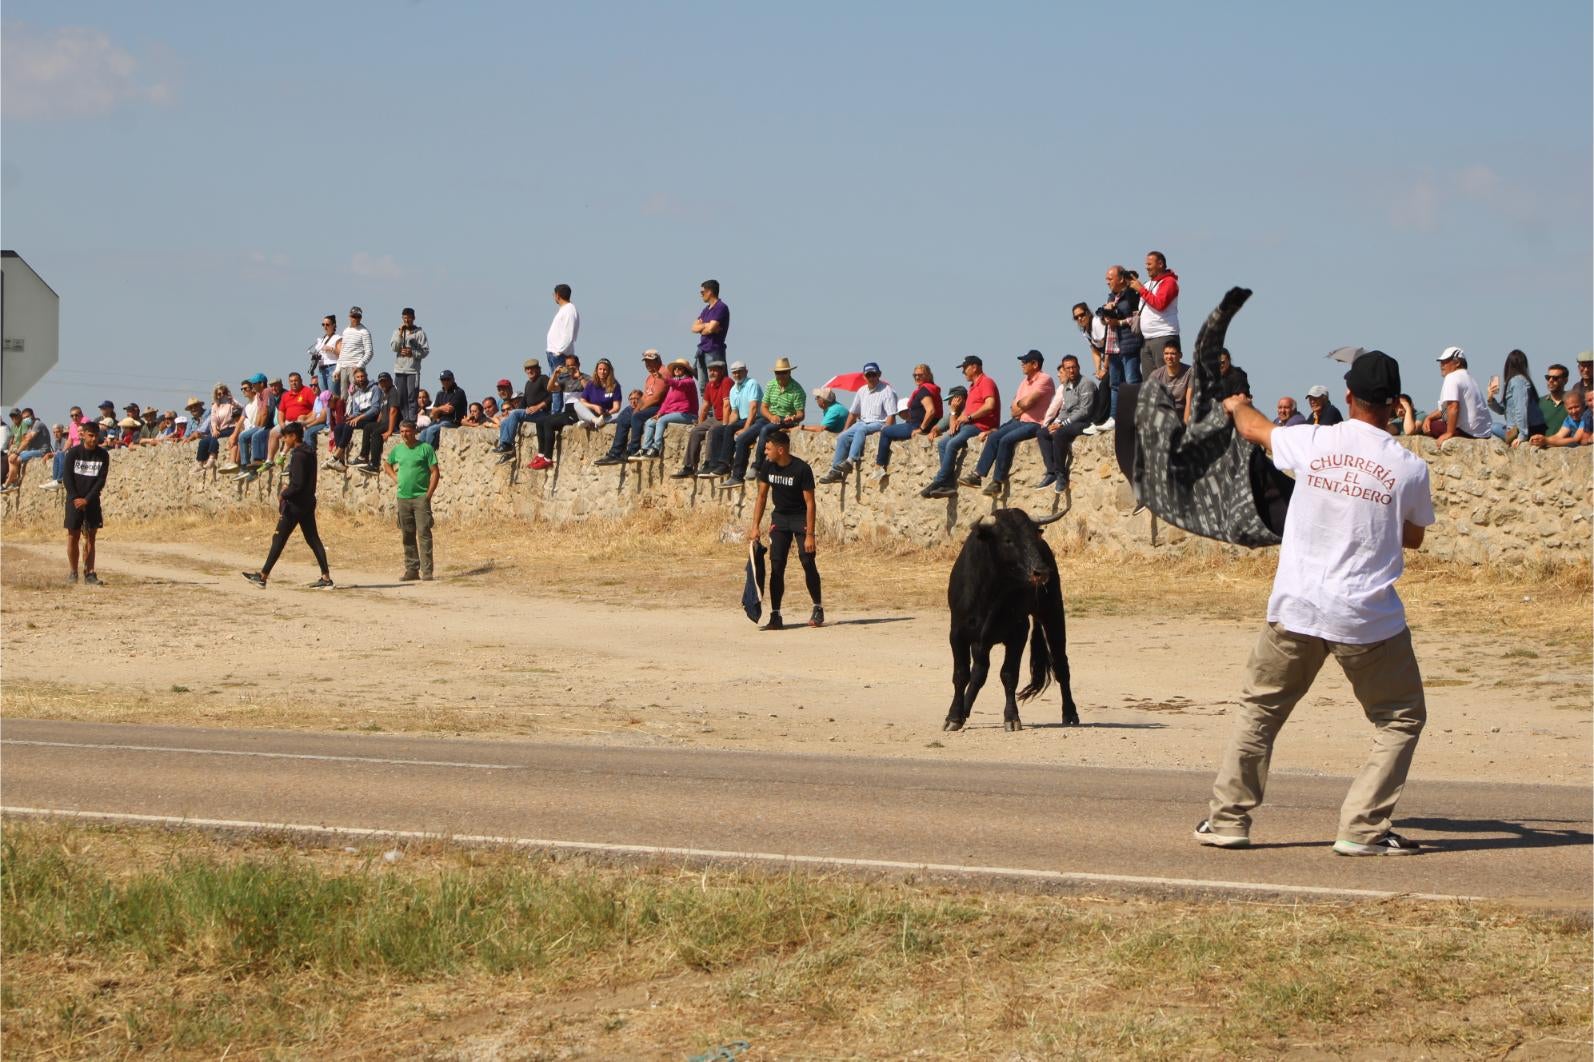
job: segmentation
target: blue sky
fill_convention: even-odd
[[[946,382],[963,353],[982,353],[1007,391],[1021,350],[1085,353],[1067,310],[1077,300],[1100,304],[1104,267],[1162,249],[1181,278],[1186,337],[1230,284],[1256,289],[1229,338],[1262,403],[1337,379],[1323,353],[1344,343],[1380,347],[1402,359],[1408,389],[1426,406],[1439,386],[1431,356],[1450,343],[1468,348],[1480,379],[1521,346],[1536,370],[1591,346],[1591,13],[1587,2],[1303,5],[813,4],[70,3],[9,0],[4,21],[3,238],[61,293],[61,363],[25,399],[54,421],[70,402],[137,399],[172,407],[216,381],[300,368],[321,314],[361,304],[382,347],[402,305],[415,305],[434,345],[428,373],[452,367],[472,398],[542,349],[554,283],[570,282],[583,317],[582,360],[614,356],[625,384],[638,380],[641,349],[688,353],[699,281],[718,277],[733,313],[730,349],[759,372],[787,354],[807,385],[875,358],[899,384],[922,359]]]

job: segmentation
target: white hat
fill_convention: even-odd
[[[729,367],[729,371],[733,373],[739,371],[745,371],[747,368],[745,362],[738,360],[732,362]]]
[[[1457,346],[1448,346],[1437,356],[1436,361],[1443,362],[1460,358],[1464,356],[1465,352],[1463,349]]]
[[[175,419],[175,424],[184,425],[188,424],[191,420],[185,415],[178,415]]]
[[[1329,393],[1327,387],[1320,384],[1310,387],[1306,393],[1308,397],[1328,398]]]

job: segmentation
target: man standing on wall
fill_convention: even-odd
[[[568,356],[575,354],[580,325],[580,318],[576,307],[571,303],[572,289],[568,284],[560,283],[553,290],[553,298],[556,305],[556,312],[550,324],[546,339],[547,370],[551,380],[555,377]],[[558,414],[564,409],[562,391],[555,389],[550,393],[551,413]]]
[[[404,420],[400,426],[400,442],[389,451],[384,470],[395,480],[397,493],[397,520],[402,536],[406,567],[400,581],[433,580],[433,553],[431,500],[439,482],[440,472],[434,447],[420,441],[413,420]]]
[[[1426,718],[1424,689],[1404,611],[1394,585],[1404,569],[1403,549],[1418,549],[1434,517],[1428,464],[1393,440],[1386,428],[1400,392],[1400,370],[1394,359],[1376,350],[1357,357],[1346,374],[1349,419],[1335,426],[1276,427],[1241,394],[1222,402],[1241,437],[1270,451],[1274,465],[1295,476],[1264,630],[1250,657],[1242,696],[1233,714],[1233,731],[1218,770],[1208,813],[1193,834],[1197,843],[1222,848],[1248,848],[1251,811],[1262,803],[1274,740],[1330,654],[1338,661],[1376,734],[1373,748],[1343,803],[1334,852],[1346,856],[1412,855],[1421,846],[1393,831],[1391,822]]]
[[[390,339],[390,346],[395,356],[393,376],[393,398],[399,419],[416,419],[419,388],[418,381],[422,362],[429,353],[429,342],[426,331],[415,324],[415,311],[407,306],[401,313],[401,324]]]
[[[692,325],[692,332],[700,336],[696,355],[698,380],[701,386],[706,386],[708,366],[712,361],[725,361],[730,317],[728,306],[719,298],[720,286],[716,279],[704,280],[700,290],[700,296],[705,305]]]
[[[355,368],[367,368],[374,355],[374,346],[370,332],[363,324],[363,311],[358,305],[349,310],[349,323],[343,333],[338,346],[337,372],[334,377],[334,395],[342,400],[352,388]]]
[[[62,472],[62,484],[65,489],[65,529],[67,533],[67,552],[70,568],[69,583],[78,583],[80,540],[82,547],[83,582],[88,585],[100,585],[96,570],[96,535],[103,522],[100,498],[108,476],[108,452],[99,444],[100,428],[96,421],[86,420],[79,426],[80,443],[67,450]]]
[[[1137,278],[1129,279],[1129,285],[1141,299],[1139,322],[1143,343],[1140,352],[1142,378],[1147,378],[1158,368],[1167,342],[1180,343],[1178,308],[1179,285],[1177,275],[1168,269],[1164,254],[1159,251],[1148,251],[1145,261],[1148,280],[1144,284]]]

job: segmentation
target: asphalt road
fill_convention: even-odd
[[[1485,897],[1564,909],[1591,906],[1591,790],[1581,787],[1416,781],[1407,786],[1397,826],[1431,848],[1416,858],[1337,858],[1329,851],[1348,779],[1275,773],[1248,851],[1221,851],[1194,845],[1189,832],[1204,813],[1211,775],[1201,772],[982,764],[806,755],[573,746],[510,741],[116,725],[10,720],[0,725],[0,802],[10,815],[27,809],[262,825],[439,834],[562,845],[627,857],[816,862],[899,872],[929,864],[934,874],[1015,878],[1048,887],[1339,898],[1387,893]]]

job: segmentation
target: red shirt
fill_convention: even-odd
[[[704,400],[709,416],[720,419],[724,412],[724,406],[732,386],[732,381],[727,377],[723,377],[718,381],[709,380],[704,390]]]
[[[991,399],[991,409],[985,414],[970,418],[970,422],[986,432],[997,427],[1001,420],[1002,412],[998,390],[993,378],[983,373],[969,385],[965,410],[978,410],[987,399]]]
[[[298,391],[284,390],[278,407],[284,423],[298,420],[312,410],[316,397],[315,391],[308,387],[301,387]]]

